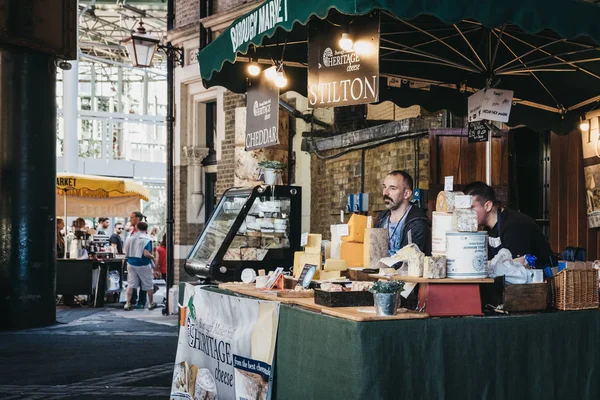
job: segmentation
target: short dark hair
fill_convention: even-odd
[[[480,181],[476,181],[471,183],[464,187],[464,193],[468,195],[480,197],[478,198],[484,203],[490,201],[495,204],[497,203],[496,195],[494,189],[488,185]]]
[[[98,219],[98,223],[102,223],[110,219],[107,217],[99,217]]]
[[[131,214],[133,214],[138,218],[141,220],[146,220],[146,216],[144,215],[139,211],[136,211]]]
[[[123,226],[123,223],[122,222],[118,222],[114,224],[114,226],[115,230],[118,226]]]
[[[148,224],[145,222],[139,222],[137,225],[137,229],[140,231],[147,231],[148,227]]]
[[[410,174],[409,175],[406,171],[400,170],[393,170],[387,175],[398,176],[402,176],[404,180],[405,186],[411,190],[413,190],[413,180]]]

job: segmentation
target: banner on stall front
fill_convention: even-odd
[[[308,52],[308,99],[310,107],[334,107],[377,102],[379,98],[379,29],[380,17],[379,12],[373,12],[367,15],[350,17],[346,16],[344,20],[336,20],[336,25],[327,20],[313,19],[309,25]]]
[[[245,147],[246,151],[277,145],[279,142],[278,120],[279,116],[279,89],[275,84],[273,80],[267,78],[264,71],[253,79],[250,79],[247,94],[246,126]]]
[[[600,227],[600,154],[599,143],[600,115],[588,120],[589,126],[588,131],[582,131],[582,150],[584,173],[586,196],[586,204],[588,224],[588,228],[595,228]]]
[[[265,400],[270,397],[270,386],[273,376],[273,361],[278,325],[279,303],[232,296],[209,291],[198,286],[186,285],[180,316],[180,330],[170,398],[175,399],[230,400]]]

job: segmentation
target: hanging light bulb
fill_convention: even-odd
[[[587,120],[581,122],[579,127],[581,131],[588,131],[590,127],[590,126]]]
[[[341,49],[347,51],[351,50],[353,45],[353,42],[348,33],[343,33],[339,43]]]
[[[252,76],[256,76],[260,74],[261,70],[259,66],[256,62],[252,62],[248,65],[247,69],[248,73]]]
[[[364,40],[360,40],[355,43],[354,42],[354,47],[356,54],[363,56],[369,55],[373,53],[374,49],[374,46],[369,42]]]
[[[282,88],[286,86],[287,84],[287,80],[284,75],[282,71],[278,71],[275,79],[275,83],[277,87]]]
[[[264,71],[265,75],[266,78],[270,80],[275,80],[275,79],[277,76],[277,69],[275,66],[271,66]]]

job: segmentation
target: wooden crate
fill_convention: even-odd
[[[502,305],[504,310],[510,312],[521,312],[542,311],[547,308],[549,287],[547,283],[517,284],[506,284],[504,276],[501,276],[494,279],[493,285],[481,285],[481,296],[484,307],[489,304],[495,307]]]

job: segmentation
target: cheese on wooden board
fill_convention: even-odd
[[[308,234],[308,237],[307,244],[305,247],[305,252],[308,253],[321,253],[322,234]]]
[[[389,234],[388,229],[382,228],[367,228],[365,231],[364,252],[363,257],[363,267],[376,269],[380,268],[379,264],[379,260],[389,256]]]
[[[340,259],[345,260],[349,267],[363,267],[363,261],[364,243],[342,242],[340,252]]]
[[[320,271],[319,280],[321,280],[336,279],[341,278],[341,272],[339,271]]]
[[[424,258],[424,254],[420,250],[417,245],[413,244],[408,244],[397,252],[393,257],[394,258],[407,262],[408,266],[408,276],[417,277],[423,277]]]
[[[453,215],[449,213],[433,211],[432,216],[432,254],[445,254],[446,250],[446,232],[452,230]]]
[[[345,260],[333,259],[327,259],[326,258],[325,263],[323,270],[326,271],[346,271],[348,268],[348,264]]]
[[[446,278],[446,257],[443,255],[433,255],[430,257],[425,257],[424,262],[423,277],[430,279],[439,279]]]
[[[478,223],[477,214],[475,210],[469,209],[456,209],[452,216],[452,230],[460,232],[477,232],[478,228]]]
[[[440,191],[436,199],[436,211],[441,212],[453,212],[455,209],[455,197],[460,195],[464,195],[464,193],[459,191],[449,192],[451,191]]]
[[[342,239],[343,242],[353,242],[364,243],[364,235],[368,220],[367,216],[357,214],[353,214],[348,222],[348,226],[349,236],[343,236]]]

